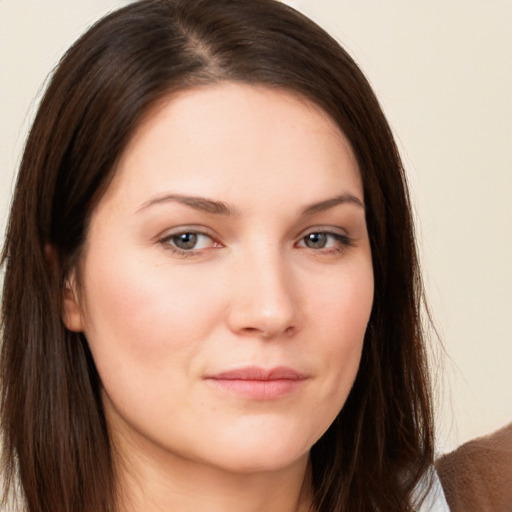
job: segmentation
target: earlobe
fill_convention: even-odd
[[[68,330],[76,332],[83,332],[83,314],[78,299],[78,295],[76,291],[74,276],[71,276],[71,278],[66,280],[62,292],[62,312],[61,310],[62,321]]]

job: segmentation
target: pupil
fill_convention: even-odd
[[[316,248],[316,249],[325,247],[327,240],[327,236],[323,233],[312,233],[308,235],[307,235],[305,239],[305,243],[307,247],[312,248]]]
[[[197,242],[197,234],[191,233],[185,233],[175,236],[173,242],[174,240],[175,245],[181,249],[193,249]]]

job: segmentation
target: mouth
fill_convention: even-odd
[[[231,370],[208,376],[204,379],[218,389],[244,398],[256,400],[274,400],[288,396],[294,393],[301,387],[308,377],[292,368],[282,366],[269,369],[265,369],[260,367],[253,366]]]

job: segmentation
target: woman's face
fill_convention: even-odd
[[[284,467],[304,458],[341,410],[356,376],[373,297],[373,276],[360,173],[350,146],[333,121],[315,105],[288,92],[245,85],[223,84],[188,90],[174,95],[152,112],[140,126],[121,159],[112,183],[94,210],[80,266],[79,303],[70,295],[65,301],[64,320],[69,329],[84,331],[103,385],[102,396],[111,434],[132,449],[235,471],[251,471]]]

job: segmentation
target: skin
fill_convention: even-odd
[[[64,303],[64,321],[69,329],[84,332],[103,383],[102,396],[108,425],[118,453],[118,468],[125,511],[305,511],[312,499],[307,460],[310,447],[321,437],[343,406],[356,375],[373,298],[373,276],[360,173],[350,145],[330,117],[312,103],[285,91],[245,85],[225,83],[175,93],[146,116],[121,158],[114,179],[93,212],[80,266],[80,285],[72,274]],[[264,368],[291,367],[302,375],[299,382],[282,395],[246,396],[208,377],[250,365]],[[215,203],[186,199],[181,196],[207,198]],[[199,233],[196,244],[187,233]],[[193,242],[183,250],[183,241]]]

